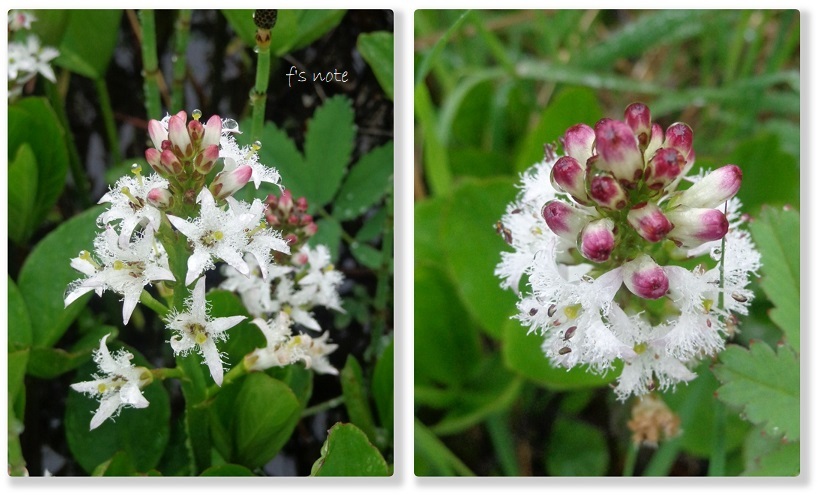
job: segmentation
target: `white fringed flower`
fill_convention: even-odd
[[[114,220],[120,220],[120,245],[126,245],[135,228],[142,224],[146,223],[152,227],[154,231],[159,230],[162,217],[161,211],[149,202],[149,193],[154,189],[168,189],[168,181],[155,174],[146,177],[138,176],[124,176],[120,178],[112,189],[101,197],[98,204],[111,203],[110,207],[98,217],[98,224],[103,225],[107,224]]]
[[[307,368],[311,368],[318,373],[337,375],[338,371],[330,363],[327,357],[337,349],[337,345],[328,343],[328,331],[318,338],[314,338],[306,334],[293,335],[291,331],[291,319],[288,314],[281,312],[274,319],[267,321],[258,318],[252,321],[265,335],[267,344],[265,348],[258,349],[247,355],[244,361],[247,369],[251,371],[258,371],[277,366],[284,366],[302,361]]]

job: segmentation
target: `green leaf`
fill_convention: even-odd
[[[233,432],[235,448],[236,462],[253,469],[263,466],[275,456],[289,439],[301,415],[300,402],[287,385],[262,373],[252,373],[246,377],[238,394],[233,409]]]
[[[383,255],[382,257],[382,252],[369,245],[354,241],[349,247],[356,260],[360,262],[363,265],[374,270],[378,270],[382,265]]]
[[[325,218],[317,221],[317,233],[308,240],[308,244],[314,248],[320,245],[324,245],[328,247],[331,254],[331,259],[335,262],[339,260],[340,245],[342,236],[343,229],[340,223],[335,218]]]
[[[355,239],[360,242],[369,242],[380,238],[385,230],[385,223],[388,215],[386,207],[382,206],[365,220],[362,226],[356,234]]]
[[[762,436],[755,431],[751,431],[750,437],[763,442],[758,444],[757,453],[749,456],[750,460],[742,476],[797,476],[800,472],[800,446],[799,442],[784,443],[780,440]]]
[[[369,404],[369,398],[363,382],[362,369],[355,357],[353,355],[349,355],[345,365],[340,374],[340,381],[347,411],[350,421],[362,430],[368,437],[371,442],[376,443],[376,432],[374,423]]]
[[[119,451],[125,452],[137,472],[145,472],[155,467],[160,460],[169,438],[170,404],[168,395],[162,383],[155,381],[144,389],[143,393],[150,404],[145,409],[124,408],[114,420],[107,420],[99,427],[90,431],[89,424],[92,416],[99,406],[98,401],[70,389],[66,403],[65,425],[68,444],[75,459],[88,473],[92,473],[100,464],[110,459]],[[97,365],[90,362],[79,369],[75,382],[85,381],[92,378],[92,374],[97,372]],[[140,353],[130,348],[125,348],[134,355],[133,363],[142,366],[149,366]],[[111,352],[120,348],[121,344],[108,344]]]
[[[495,178],[491,180],[467,180],[457,188],[443,210],[439,239],[454,282],[458,282],[457,290],[469,312],[490,336],[498,338],[504,325],[515,311],[515,293],[500,288],[500,282],[493,271],[501,259],[500,253],[508,247],[494,229],[494,224],[501,218],[507,204],[515,199],[515,180],[507,178]]]
[[[69,14],[66,30],[59,48],[60,54],[55,60],[55,64],[92,79],[104,78],[110,60],[117,42],[117,36],[122,14],[122,10],[71,10]]]
[[[23,297],[11,277],[8,277],[8,352],[23,350],[29,348],[32,343],[32,339],[31,322],[28,309]]]
[[[719,355],[720,363],[715,368],[715,374],[723,385],[717,390],[718,399],[730,405],[740,407],[745,417],[754,424],[761,424],[768,435],[776,437],[782,436],[791,442],[798,439],[800,430],[799,361],[793,352],[787,347],[778,347],[775,352],[763,342],[753,342],[748,350],[736,345],[732,345]]]
[[[336,96],[329,99],[315,111],[313,118],[308,122],[305,140],[305,154],[306,162],[305,169],[300,172],[301,188],[306,190],[305,195],[309,202],[321,206],[329,202],[337,191],[344,176],[353,148],[355,133],[353,108],[349,99],[342,96]]]
[[[740,166],[745,178],[768,179],[764,181],[747,181],[742,183],[738,196],[747,211],[755,215],[763,204],[778,205],[788,204],[798,209],[800,200],[800,182],[799,165],[797,159],[782,151],[777,135],[770,134],[755,137],[744,142],[737,147],[727,161]]]
[[[101,338],[109,333],[113,337],[118,336],[118,331],[115,327],[107,326],[99,326],[85,334],[73,345],[69,351],[60,348],[42,347],[32,347],[27,373],[35,377],[45,379],[53,379],[74,369],[91,360],[93,350],[98,349]]]
[[[201,477],[211,477],[215,476],[234,477],[252,477],[256,476],[251,470],[243,466],[235,464],[225,464],[223,465],[218,465],[210,467],[200,474]]]
[[[83,275],[70,267],[70,259],[77,256],[81,250],[92,250],[97,228],[96,219],[106,207],[98,205],[64,222],[37,244],[22,267],[18,280],[18,286],[30,312],[34,345],[48,347],[56,343],[84,307],[92,293],[82,296],[68,307],[64,307],[64,294],[69,284]]]
[[[68,169],[68,154],[65,142],[65,133],[55,112],[47,100],[39,97],[29,97],[21,100],[10,106],[8,112],[8,154],[18,154],[22,145],[27,143],[36,158],[37,173],[36,180],[36,195],[31,203],[32,209],[28,226],[37,227],[51,210],[63,190]],[[19,180],[19,172],[9,180]],[[9,196],[10,201],[15,199],[15,193]],[[22,187],[28,191],[32,185]],[[9,162],[17,158],[9,156]]]
[[[96,477],[107,476],[133,476],[138,474],[127,453],[119,450],[112,458],[102,463],[95,468],[91,475]]]
[[[58,46],[64,34],[68,22],[70,10],[47,10],[43,9],[36,12],[37,21],[32,24],[31,32],[37,35],[41,42],[41,46]]]
[[[360,159],[351,169],[340,188],[334,204],[333,215],[337,220],[344,221],[356,218],[364,214],[368,208],[380,201],[385,194],[392,188],[394,167],[393,168],[394,149],[393,142],[391,141],[370,151]]]
[[[390,344],[384,349],[378,358],[375,366],[371,385],[374,399],[381,424],[379,424],[393,433],[394,413],[394,342],[392,339]]]
[[[433,432],[417,419],[414,419],[414,472],[416,476],[474,476],[474,474]]]
[[[345,13],[345,10],[289,10],[279,9],[276,25],[271,31],[271,49],[273,54],[279,57],[310,44],[338,25]],[[254,10],[248,9],[246,10],[223,10],[222,12],[234,30],[247,46],[251,47],[255,46],[255,37],[256,27],[253,21]]]
[[[384,31],[379,32],[365,33],[360,34],[357,40],[357,49],[373,71],[380,85],[391,100],[393,100],[394,76],[394,34]]]
[[[447,385],[458,384],[467,378],[479,360],[479,337],[459,299],[455,289],[449,280],[439,271],[426,267],[417,267],[414,277],[414,383],[418,385],[433,381]]]
[[[8,374],[7,383],[9,407],[10,412],[12,406],[18,398],[21,393],[25,396],[25,387],[24,380],[29,357],[29,350],[12,351],[8,352]]]
[[[771,320],[785,333],[786,342],[798,352],[800,348],[800,217],[798,212],[793,210],[764,207],[759,215],[750,225],[750,230],[757,247],[761,254],[762,272],[761,286],[769,299],[776,307],[770,311]]]
[[[315,462],[311,472],[312,476],[326,477],[331,476],[390,476],[387,464],[377,448],[370,443],[365,433],[353,424],[337,423],[329,431],[328,438],[323,446],[320,458]]]
[[[603,376],[593,374],[581,368],[566,369],[552,366],[542,349],[543,337],[535,333],[529,334],[526,328],[520,325],[515,319],[511,319],[504,327],[502,337],[502,353],[505,365],[509,369],[542,386],[557,391],[583,389],[608,385],[618,377],[618,371],[611,371]]]
[[[588,424],[573,419],[559,418],[554,424],[546,451],[546,466],[548,474],[552,476],[603,476],[607,471],[609,456],[606,440],[601,430]]]
[[[27,142],[20,146],[15,157],[9,164],[8,177],[9,185],[15,188],[8,188],[8,204],[9,236],[15,243],[20,244],[26,241],[37,227],[34,218],[35,201],[36,197],[38,180],[38,170],[37,159],[31,147]]]

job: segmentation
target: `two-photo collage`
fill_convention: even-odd
[[[802,17],[798,10],[502,10],[86,9],[7,9],[7,383],[7,469],[11,491],[31,488],[22,477],[153,477],[383,477],[379,479],[330,480],[341,486],[456,486],[472,477],[625,477],[757,477],[808,478],[806,404],[801,365],[801,157],[807,150],[801,67]]]

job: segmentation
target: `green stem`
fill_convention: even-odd
[[[177,356],[177,364],[184,372],[181,385],[185,403],[184,423],[186,432],[186,447],[188,451],[194,475],[198,475],[211,465],[211,447],[209,417],[207,404],[203,403],[206,399],[208,377],[204,374],[199,355],[194,353],[186,356]]]
[[[625,462],[623,471],[622,475],[626,477],[633,477],[635,472],[635,468],[639,447],[635,444],[629,441],[628,445],[627,452],[625,456]]]
[[[159,74],[157,53],[155,19],[153,10],[140,10],[141,34],[141,41],[143,64],[144,88],[147,115],[149,119],[159,119],[161,111],[160,93],[157,78]]]
[[[269,82],[270,72],[270,43],[259,43],[260,35],[258,30],[256,51],[258,56],[255,86],[251,93],[250,99],[252,106],[252,124],[251,141],[256,141],[260,139],[264,122],[265,106],[267,99],[267,90]]]
[[[344,403],[345,399],[344,395],[339,396],[323,402],[307,408],[302,411],[301,417],[303,418],[314,415],[321,412],[334,408]]]
[[[118,166],[122,161],[122,157],[120,152],[117,131],[109,93],[107,87],[106,83],[104,78],[96,78],[95,84],[98,97],[106,135],[108,140],[112,163]]]
[[[173,63],[172,99],[171,110],[176,111],[184,108],[184,85],[186,73],[186,52],[190,31],[190,25],[192,9],[180,9],[175,26],[176,33],[175,38],[175,49]]]
[[[234,382],[249,373],[246,369],[243,361],[241,361],[238,365],[234,366],[230,371],[226,373],[221,386],[213,385],[206,390],[205,397],[206,401],[211,399],[219,393],[220,389]]]
[[[140,296],[140,302],[147,307],[152,310],[156,312],[161,317],[165,317],[169,313],[169,309],[164,305],[153,297],[147,290],[143,290]]]
[[[713,441],[708,469],[708,476],[724,476],[726,473],[726,424],[725,407],[720,401],[714,400],[715,407],[713,411]]]
[[[510,476],[519,476],[521,474],[516,456],[514,439],[509,428],[507,412],[490,415],[486,421],[486,425],[495,453],[505,475]]]
[[[154,379],[159,381],[167,379],[176,378],[182,378],[184,375],[183,369],[177,367],[173,368],[158,368],[150,370]]]

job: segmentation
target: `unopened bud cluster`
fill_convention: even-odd
[[[544,351],[558,364],[570,367],[581,363],[596,371],[613,368],[613,361],[620,358],[625,364],[617,391],[622,398],[691,379],[694,375],[686,366],[692,360],[713,354],[724,347],[723,334],[734,319],[732,312],[745,314],[751,292],[746,289],[749,273],[757,271],[760,259],[747,234],[741,227],[740,204],[734,197],[741,187],[742,171],[737,165],[726,165],[706,174],[691,175],[695,158],[692,129],[684,123],[674,123],[665,130],[652,121],[649,108],[636,102],[625,109],[623,121],[605,118],[591,127],[583,123],[570,127],[561,139],[564,155],[556,157],[553,147],[547,147],[546,161],[524,173],[521,197],[496,226],[516,252],[504,254],[496,273],[505,279],[502,285],[518,291],[521,275],[527,275],[532,293],[523,296],[519,303],[521,322],[545,335]],[[695,271],[686,270],[683,261],[700,256],[704,261]],[[648,301],[664,299],[667,305],[649,306]]]
[[[305,196],[294,199],[291,190],[285,189],[280,197],[270,193],[265,200],[265,217],[268,224],[273,228],[281,232],[284,239],[292,249],[301,245],[317,232],[317,227],[312,216],[307,213],[308,205]]]

